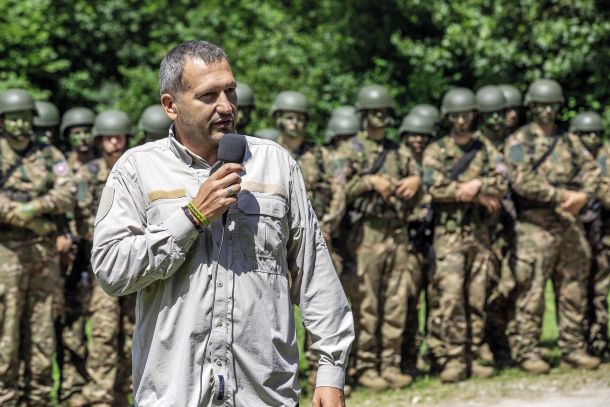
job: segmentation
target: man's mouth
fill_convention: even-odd
[[[229,118],[230,119],[226,119],[218,120],[212,123],[212,126],[216,128],[225,129],[229,129],[231,128],[233,123],[233,119]]]

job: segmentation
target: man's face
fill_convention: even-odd
[[[68,138],[72,149],[78,152],[83,153],[88,152],[91,148],[93,143],[92,128],[88,126],[78,126],[72,127],[68,130]]]
[[[476,116],[476,113],[472,111],[467,111],[465,112],[457,112],[448,114],[448,119],[451,124],[452,130],[459,133],[463,133],[469,131],[474,120]]]
[[[500,135],[504,129],[506,116],[504,111],[499,111],[495,112],[489,112],[481,114],[481,123],[484,128],[495,135]]]
[[[532,103],[530,106],[534,121],[541,124],[549,124],[554,123],[558,112],[560,108],[560,104],[556,103]]]
[[[33,113],[30,111],[21,111],[6,113],[2,116],[2,123],[3,131],[11,147],[18,151],[22,151],[29,145],[30,139],[30,135],[32,128]]]
[[[577,135],[588,150],[593,153],[596,154],[599,149],[603,144],[603,136],[602,132],[578,132]]]
[[[298,112],[282,111],[284,112],[280,112],[276,120],[277,127],[281,133],[289,137],[294,138],[303,137],[305,128],[307,123],[307,117],[304,113]]]
[[[422,154],[425,149],[431,140],[431,136],[424,134],[419,134],[407,133],[404,138],[405,142],[411,149],[415,154]]]
[[[519,118],[519,110],[515,107],[511,107],[506,110],[505,117],[505,126],[508,128],[513,128],[517,126]]]
[[[127,136],[124,134],[120,134],[118,135],[106,135],[100,137],[100,143],[102,151],[104,155],[109,157],[115,159],[121,156],[125,149],[127,141]]]
[[[236,85],[229,63],[225,61],[207,65],[199,59],[195,58],[187,61],[184,67],[182,79],[183,89],[173,100],[175,110],[167,113],[174,122],[177,134],[194,142],[203,142],[208,144],[217,145],[224,134],[235,131],[236,104],[237,100]]]
[[[389,112],[388,109],[376,109],[374,110],[368,110],[366,114],[367,127],[375,129],[386,128],[386,121],[389,116]]]

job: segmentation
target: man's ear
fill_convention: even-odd
[[[176,105],[174,97],[171,95],[166,93],[161,96],[161,103],[165,112],[172,121],[176,121],[175,120],[177,116],[177,105]]]

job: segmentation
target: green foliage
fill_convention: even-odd
[[[337,105],[352,104],[359,88],[364,84],[379,83],[389,87],[398,104],[398,115],[403,116],[413,104],[424,102],[439,103],[444,92],[457,85],[475,89],[487,84],[502,82],[512,83],[525,90],[529,82],[539,77],[553,77],[564,85],[568,101],[562,118],[568,120],[581,110],[592,109],[604,114],[606,124],[610,126],[610,115],[607,67],[610,63],[610,9],[598,0],[533,0],[484,2],[479,0],[425,2],[420,0],[392,0],[383,2],[319,0],[315,2],[209,0],[205,2],[152,0],[108,0],[100,3],[87,0],[4,0],[0,6],[0,90],[17,86],[30,89],[37,98],[50,98],[64,110],[75,105],[91,106],[98,111],[110,107],[125,109],[136,122],[144,107],[158,101],[157,68],[166,51],[184,40],[199,38],[219,44],[229,53],[236,78],[253,86],[257,105],[251,130],[272,125],[267,113],[275,94],[283,90],[297,90],[305,94],[312,104],[310,134],[320,136],[330,112]]]

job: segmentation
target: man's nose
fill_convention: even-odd
[[[220,112],[232,112],[232,105],[225,92],[224,91],[220,93],[217,103],[217,110]]]

